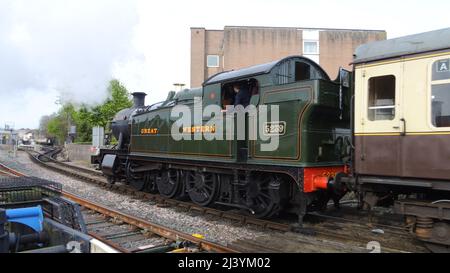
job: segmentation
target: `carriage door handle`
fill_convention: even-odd
[[[406,120],[403,118],[399,120],[402,122],[403,122],[403,133],[402,131],[401,136],[406,136]]]
[[[405,136],[406,134],[406,120],[403,118],[399,120],[402,122],[403,122],[403,132],[402,130],[401,136]],[[395,126],[392,128],[396,129],[400,129],[400,126]]]

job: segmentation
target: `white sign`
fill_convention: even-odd
[[[438,62],[438,66],[437,68],[438,72],[449,72],[450,70],[450,60],[443,60]]]

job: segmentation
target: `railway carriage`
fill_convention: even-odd
[[[354,62],[355,91],[354,132],[355,145],[354,160],[354,174],[347,184],[359,192],[365,205],[369,208],[384,203],[388,205],[397,200],[395,207],[397,212],[408,216],[408,223],[413,231],[422,239],[429,242],[450,245],[450,180],[450,29],[441,30],[363,45],[357,49]]]

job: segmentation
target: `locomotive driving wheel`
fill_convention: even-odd
[[[207,173],[192,172],[188,172],[186,176],[186,189],[189,196],[192,202],[201,206],[208,206],[212,204],[215,200],[217,196],[220,186],[220,182],[219,178],[217,174]]]
[[[175,170],[166,170],[168,171],[164,171],[160,177],[157,177],[156,182],[159,193],[163,196],[169,198],[175,198],[179,196],[181,192],[182,186],[181,176],[182,177],[181,171]]]
[[[281,178],[277,176],[268,174],[260,174],[251,179],[250,183],[247,188],[246,193],[246,201],[247,205],[252,211],[253,215],[257,218],[268,218],[274,215],[280,211],[281,207],[281,201],[283,197],[283,182]]]

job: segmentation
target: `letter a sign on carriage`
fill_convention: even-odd
[[[450,70],[450,61],[448,58],[447,60],[443,60],[438,62],[438,68],[437,66],[438,72],[449,72]]]

